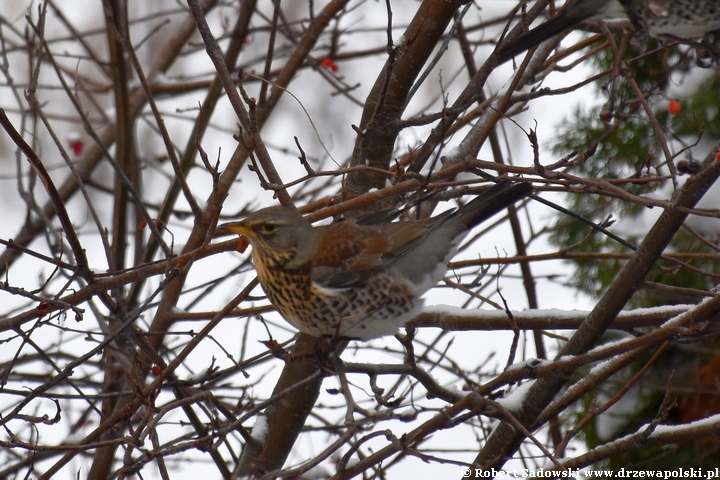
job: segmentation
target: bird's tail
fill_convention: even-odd
[[[532,194],[533,190],[531,183],[525,183],[506,181],[502,181],[483,191],[479,195],[452,214],[453,219],[462,222],[468,229],[473,227],[518,201]]]

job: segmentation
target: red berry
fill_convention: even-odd
[[[337,72],[339,69],[338,65],[336,64],[332,58],[328,57],[324,57],[321,61],[321,66],[334,72]]]
[[[679,113],[681,109],[681,103],[675,100],[671,100],[668,105],[668,109],[671,114],[675,115]]]
[[[46,300],[42,300],[37,306],[36,308],[41,316],[44,316],[47,312],[49,308],[49,304]]]
[[[137,227],[138,230],[142,230],[147,226],[147,222],[144,220],[142,220],[138,222]]]
[[[162,371],[161,368],[157,365],[153,365],[151,368],[151,372],[153,376],[158,376],[160,375]]]
[[[682,159],[677,162],[676,166],[678,173],[682,174],[686,174],[693,175],[699,173],[702,168],[701,164],[698,161]]]
[[[75,142],[71,142],[70,145],[69,145],[75,156],[80,156],[82,153],[84,147],[84,143],[81,141],[77,141]]]
[[[76,131],[74,131],[69,134],[67,138],[68,144],[70,148],[75,156],[81,156],[84,146],[84,142],[80,133]]]
[[[249,244],[248,239],[244,236],[240,236],[238,239],[238,244],[237,242],[236,250],[240,253],[244,253],[246,250]]]

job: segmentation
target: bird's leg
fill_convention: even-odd
[[[334,369],[334,359],[339,357],[347,346],[349,342],[349,340],[345,338],[334,336],[324,336],[318,337],[314,350],[315,358],[320,369],[330,375],[334,375],[336,373]]]
[[[346,400],[347,406],[345,417],[345,423],[347,426],[351,426],[355,424],[354,413],[359,408],[355,403],[350,390],[349,383],[346,376],[345,366],[343,361],[339,356],[333,355],[332,357],[333,365],[341,386],[342,393]]]
[[[702,68],[709,68],[714,64],[720,66],[720,29],[706,33],[703,37],[699,45],[695,47],[696,57],[696,65]]]
[[[709,68],[714,64],[718,64],[720,57],[720,30],[716,30],[705,33],[701,39],[695,40],[684,38],[669,34],[662,35],[662,39],[668,42],[676,42],[682,45],[686,45],[692,48],[695,52],[696,65],[701,68]]]
[[[321,368],[327,373],[337,375],[341,387],[341,391],[347,403],[347,408],[345,418],[345,424],[349,426],[356,423],[353,415],[356,410],[366,416],[370,413],[356,405],[354,401],[346,375],[346,371],[344,363],[340,357],[350,340],[346,338],[334,336],[332,337],[326,336],[319,338],[316,347],[316,354]],[[330,362],[332,366],[330,369]]]

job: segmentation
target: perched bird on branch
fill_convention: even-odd
[[[447,212],[433,218],[367,225],[349,221],[314,227],[295,210],[283,207],[270,207],[255,212],[242,221],[218,226],[219,230],[245,235],[253,248],[252,257],[260,282],[270,301],[285,319],[300,331],[315,336],[334,336],[366,340],[397,333],[398,328],[415,316],[423,306],[422,295],[442,279],[459,243],[471,228],[532,193],[531,184],[505,181],[483,190],[477,197],[453,212]]]
[[[499,50],[500,64],[521,53],[560,33],[577,28],[583,23],[596,20],[606,20],[624,16],[630,19],[636,29],[657,38],[674,40],[689,39],[720,30],[720,0],[569,0],[557,15],[514,40],[504,43]]]

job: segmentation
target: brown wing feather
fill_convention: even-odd
[[[438,224],[450,214],[448,211],[447,214],[421,220],[398,222],[381,225],[377,226],[391,238],[392,243],[389,254],[393,257],[403,256],[413,245],[422,240],[433,227]]]
[[[312,262],[313,267],[324,266],[345,269],[356,268],[361,269],[372,268],[380,264],[383,255],[390,250],[390,239],[383,233],[375,228],[361,227],[349,222],[345,222],[331,225],[318,227],[319,238],[318,247],[313,257]]]
[[[360,226],[349,221],[326,226],[318,227],[320,231],[318,247],[313,257],[312,266],[312,276],[314,281],[322,286],[330,288],[344,288],[366,282],[380,268],[384,268],[389,258],[393,258],[398,251],[404,251],[403,247],[421,237],[429,229],[425,222],[400,222],[371,226]]]

